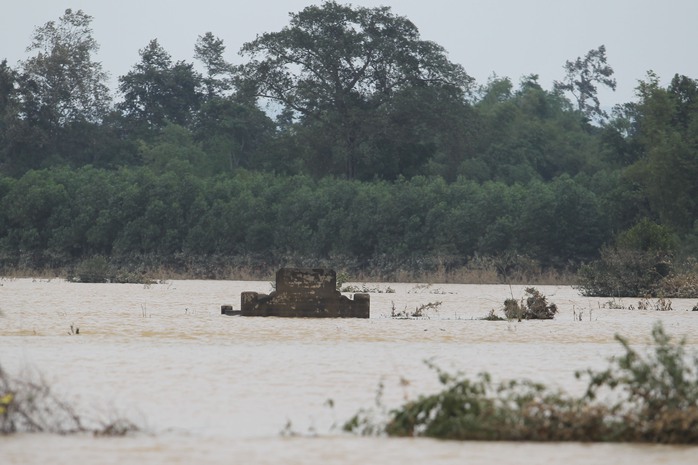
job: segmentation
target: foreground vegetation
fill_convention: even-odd
[[[387,419],[379,418],[375,410],[363,410],[345,424],[344,430],[360,434],[386,434],[390,436],[423,436],[445,439],[468,440],[636,442],[678,444],[698,444],[698,356],[686,354],[684,341],[673,342],[660,324],[652,330],[653,352],[645,353],[632,348],[624,338],[616,336],[625,353],[611,360],[608,368],[601,371],[587,370],[576,375],[589,381],[585,392],[579,399],[531,381],[513,381],[494,383],[488,373],[472,379],[460,374],[452,375],[434,367],[444,388],[436,394],[423,396],[387,413]]]
[[[107,421],[101,421],[88,417],[81,413],[68,401],[54,394],[49,385],[37,375],[28,375],[24,377],[14,377],[0,367],[0,435],[4,435],[16,433],[45,433],[64,434],[91,433],[95,435],[114,436],[122,436],[140,429],[137,425],[123,417],[115,417]]]

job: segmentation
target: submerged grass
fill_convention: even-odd
[[[623,337],[615,336],[625,351],[624,355],[611,359],[607,370],[578,372],[575,376],[588,379],[587,389],[581,397],[572,397],[564,393],[530,381],[493,382],[489,374],[484,373],[472,380],[461,374],[452,375],[432,365],[444,389],[434,395],[424,395],[392,411],[362,410],[344,424],[344,430],[360,434],[386,434],[390,436],[421,436],[445,439],[466,440],[630,442],[678,444],[698,444],[698,357],[686,354],[684,341],[673,343],[661,325],[657,323],[652,332],[654,351],[645,354],[633,349]],[[612,393],[615,401],[598,401]]]
[[[136,424],[125,418],[120,416],[104,421],[91,419],[82,414],[69,402],[55,394],[49,385],[38,375],[32,374],[21,377],[12,376],[0,367],[0,435],[7,435],[15,433],[45,433],[64,434],[91,433],[97,436],[121,436],[141,430]]]

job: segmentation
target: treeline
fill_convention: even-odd
[[[651,71],[637,86],[636,100],[605,112],[597,96],[598,86],[616,88],[604,45],[566,63],[552,89],[543,89],[536,75],[523,76],[518,84],[497,75],[479,85],[436,44],[420,39],[416,25],[384,8],[361,8],[328,1],[295,14],[282,31],[262,34],[241,48],[244,63],[236,67],[226,61],[223,41],[207,32],[194,45],[195,62],[175,61],[154,38],[140,52],[140,60],[118,82],[118,99],[112,97],[102,65],[93,59],[99,45],[92,39],[91,16],[68,9],[60,19],[38,27],[28,50],[32,55],[14,67],[0,62],[0,251],[5,266],[64,266],[99,254],[113,259],[138,256],[253,256],[270,263],[338,259],[369,267],[383,260],[414,266],[424,260],[462,264],[481,256],[523,256],[542,267],[574,269],[601,256],[600,251],[623,247],[669,259],[690,260],[698,251],[698,81],[677,74],[665,88]]]
[[[33,252],[36,264],[64,266],[79,258],[99,255],[126,258],[133,255],[165,257],[180,253],[195,256],[256,256],[270,262],[301,257],[320,260],[330,256],[360,266],[380,257],[395,263],[412,264],[430,257],[440,257],[454,264],[464,265],[466,257],[514,254],[522,250],[547,265],[563,267],[573,261],[592,259],[613,228],[612,212],[618,207],[566,175],[548,183],[508,184],[493,182],[482,183],[461,179],[450,184],[437,177],[372,183],[325,178],[317,181],[307,176],[281,176],[265,173],[238,171],[235,175],[204,178],[173,171],[158,175],[148,168],[131,168],[109,171],[87,167],[78,169],[60,168],[31,172],[16,180],[8,177],[0,178],[0,229],[3,233],[0,245],[7,260],[17,260],[10,252]]]

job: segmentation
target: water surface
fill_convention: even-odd
[[[2,454],[11,464],[48,463],[305,463],[492,463],[496,461],[537,464],[566,462],[570,465],[585,463],[694,463],[698,448],[615,444],[557,444],[454,442],[419,439],[360,438],[343,434],[335,427],[363,407],[373,406],[379,385],[383,385],[383,403],[390,407],[439,388],[435,375],[424,362],[428,360],[444,369],[475,375],[486,370],[496,379],[529,378],[576,393],[584,387],[573,375],[576,370],[607,367],[607,358],[621,351],[613,336],[618,332],[637,345],[647,344],[653,324],[661,319],[668,333],[686,339],[692,350],[698,350],[698,312],[690,312],[695,300],[673,299],[671,311],[637,310],[638,298],[612,302],[627,309],[609,309],[608,299],[586,298],[570,287],[538,286],[561,311],[553,321],[491,322],[478,320],[511,296],[523,297],[523,286],[368,284],[380,292],[371,293],[371,319],[322,320],[230,317],[220,315],[220,304],[232,304],[238,309],[241,291],[270,292],[269,282],[173,281],[155,285],[75,284],[57,280],[0,280],[0,364],[13,374],[29,370],[41,373],[57,392],[70,399],[83,410],[108,418],[123,414],[145,426],[147,433],[121,438],[94,438],[90,436],[19,435],[0,439]],[[442,302],[427,318],[406,320],[391,319],[391,311],[408,311],[431,302]],[[300,435],[293,437],[281,436],[282,430]]]

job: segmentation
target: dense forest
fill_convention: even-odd
[[[416,25],[386,8],[361,8],[328,1],[290,15],[290,23],[280,31],[261,34],[240,48],[243,65],[226,62],[226,45],[211,33],[202,34],[193,46],[193,62],[175,61],[155,38],[139,51],[140,59],[118,82],[116,97],[109,91],[107,74],[95,57],[99,47],[92,36],[91,17],[82,11],[66,10],[63,16],[35,29],[27,58],[14,66],[0,63],[0,263],[1,269],[70,267],[95,256],[131,266],[145,259],[165,266],[214,259],[264,268],[285,264],[326,264],[357,270],[429,269],[436,266],[461,267],[489,260],[503,273],[513,266],[584,272],[591,281],[589,263],[598,271],[619,257],[644,256],[663,278],[674,272],[695,273],[698,250],[698,80],[677,74],[665,88],[651,70],[638,81],[635,99],[606,112],[597,96],[598,87],[616,88],[604,45],[560,65],[560,78],[551,89],[543,88],[534,74],[515,81],[495,75],[479,84],[437,44],[421,39]]]

